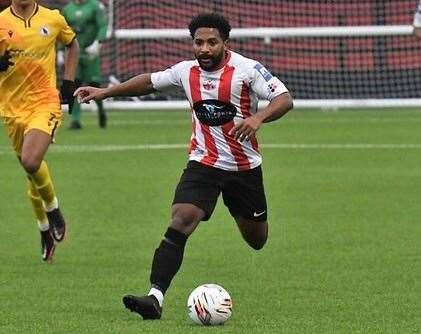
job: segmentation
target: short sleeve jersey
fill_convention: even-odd
[[[175,86],[183,89],[190,103],[192,111],[192,133],[189,152],[189,159],[224,170],[237,171],[249,170],[260,165],[262,160],[258,147],[258,143],[255,136],[241,143],[228,134],[234,125],[256,113],[259,99],[272,100],[279,95],[288,92],[284,84],[257,61],[245,57],[229,50],[225,66],[214,72],[204,71],[199,65],[197,60],[183,61],[164,71],[152,73],[151,78],[154,89],[162,90]]]
[[[0,90],[1,94],[0,105],[0,116],[13,117],[21,113],[30,113],[38,107],[44,105],[59,104],[59,98],[56,86],[56,77],[55,64],[56,52],[55,45],[57,40],[66,45],[70,44],[76,36],[58,10],[51,10],[36,4],[32,15],[26,20],[15,13],[11,6],[0,13],[0,34],[1,46],[0,51],[9,50],[12,56],[11,60],[14,64],[4,72],[0,72]]]

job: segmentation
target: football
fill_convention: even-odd
[[[232,316],[232,300],[228,292],[222,287],[216,284],[205,284],[199,286],[192,291],[188,298],[187,304],[189,317],[197,324],[208,326],[215,325],[220,325],[226,322]]]

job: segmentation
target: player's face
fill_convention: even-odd
[[[200,67],[207,71],[213,71],[218,69],[224,59],[226,48],[226,41],[224,42],[219,33],[218,29],[214,28],[200,28],[196,30],[193,41],[193,46],[194,54],[199,63]]]

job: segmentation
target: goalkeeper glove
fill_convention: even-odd
[[[60,90],[61,98],[61,103],[64,104],[68,104],[68,110],[69,114],[71,114],[73,105],[74,103],[74,97],[73,95],[76,89],[76,85],[74,81],[68,80],[63,80]]]
[[[56,60],[58,66],[63,66],[65,62],[64,52],[61,50],[60,49],[57,53]]]
[[[98,40],[95,40],[92,44],[85,48],[86,53],[90,56],[93,57],[95,57],[99,55],[101,45],[100,44]]]
[[[0,56],[0,71],[3,72],[7,71],[9,67],[14,65],[14,63],[10,61],[11,57],[12,57],[9,50],[8,50],[3,54],[5,55]]]

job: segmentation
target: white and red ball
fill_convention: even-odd
[[[222,287],[216,284],[205,284],[198,287],[192,291],[187,301],[188,313],[190,317],[195,323],[206,326],[223,324],[225,322],[232,316],[232,300],[228,292]]]

